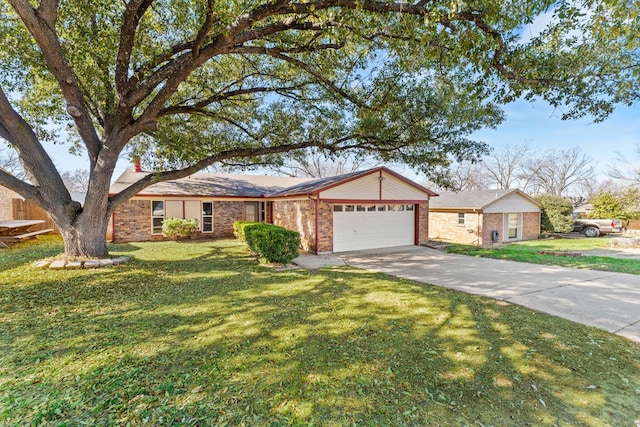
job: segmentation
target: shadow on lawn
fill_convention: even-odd
[[[165,425],[463,425],[467,424],[524,425],[582,424],[629,425],[639,409],[631,406],[639,384],[637,351],[624,360],[612,359],[629,343],[598,331],[537,314],[518,306],[507,306],[491,300],[357,270],[307,272],[302,269],[280,272],[254,264],[244,253],[214,246],[197,257],[172,262],[136,260],[124,267],[96,272],[76,272],[51,279],[45,276],[28,286],[0,287],[2,347],[9,351],[0,356],[2,371],[13,373],[0,386],[0,421],[19,424],[40,419],[75,425],[84,422],[103,425],[146,422]]]

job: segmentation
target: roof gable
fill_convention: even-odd
[[[429,190],[385,167],[379,167],[373,169],[318,179],[308,178],[297,178],[277,176],[218,174],[199,172],[184,178],[154,184],[141,191],[137,196],[194,196],[217,197],[245,197],[249,198],[268,197],[282,197],[305,196],[319,193],[372,174],[388,174],[403,183],[428,196],[438,195]],[[136,172],[132,170],[127,170],[113,183],[110,189],[111,194],[118,193],[152,172]]]
[[[297,196],[316,194],[330,190],[334,188],[365,177],[374,174],[382,176],[383,173],[388,174],[400,181],[429,196],[436,196],[437,194],[407,178],[385,167],[378,167],[372,169],[361,171],[325,178],[318,179],[290,187],[274,193],[270,194],[270,197]]]
[[[539,208],[541,204],[529,196],[525,193],[518,189],[499,189],[495,190],[478,190],[455,192],[441,192],[438,197],[430,200],[430,209],[456,209],[460,210],[469,209],[483,210],[513,195],[516,195]]]

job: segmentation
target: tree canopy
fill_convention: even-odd
[[[188,175],[214,163],[267,161],[292,150],[315,147],[332,152],[349,149],[375,155],[381,161],[402,161],[427,171],[455,160],[474,159],[486,152],[486,146],[467,137],[478,128],[496,126],[503,118],[498,104],[522,97],[541,97],[564,111],[564,119],[590,115],[603,120],[618,103],[632,103],[639,97],[638,42],[634,28],[639,28],[638,5],[632,1],[590,0],[577,4],[544,0],[506,1],[431,1],[313,0],[309,1],[115,0],[0,0],[0,137],[17,152],[28,179],[22,180],[0,169],[0,182],[46,209],[64,234],[67,254],[105,254],[106,220],[116,207],[152,183]],[[88,157],[90,178],[84,207],[72,200],[43,145],[43,141],[67,143]],[[143,158],[157,171],[117,194],[107,194],[117,158],[122,154]],[[552,17],[541,34],[523,37],[523,29],[540,15]]]

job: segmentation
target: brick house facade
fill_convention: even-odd
[[[316,235],[315,219],[316,207],[314,202],[310,200],[294,200],[277,200],[273,201],[273,207],[272,211],[273,215],[273,224],[292,230],[296,230],[300,233],[301,241],[301,247],[305,250],[311,250],[315,247]]]
[[[471,245],[485,245],[515,241],[538,239],[540,231],[541,204],[519,190],[509,190],[493,190],[452,193],[441,193],[439,197],[432,200],[430,208],[429,221],[429,238],[433,240],[439,240]]]
[[[354,237],[343,242],[340,251],[352,248],[392,246],[427,243],[429,230],[429,199],[434,193],[386,168],[382,167],[360,172],[316,180],[276,177],[210,174],[200,173],[179,180],[159,183],[149,187],[116,209],[112,216],[108,236],[111,241],[120,242],[162,240],[161,221],[169,217],[196,218],[201,223],[200,238],[232,237],[234,221],[246,220],[267,222],[300,232],[302,249],[317,253],[336,252],[336,233],[352,232]],[[112,186],[111,193],[116,193],[148,173],[134,170],[125,172]],[[337,225],[334,219],[346,211],[352,212],[349,224]],[[403,237],[395,240],[386,229],[399,230]],[[379,229],[380,235],[371,235],[371,229]],[[365,230],[365,221],[376,222]],[[384,226],[384,221],[389,221],[389,227]],[[368,232],[368,237],[360,238]]]

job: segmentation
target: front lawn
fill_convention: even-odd
[[[570,257],[547,254],[539,254],[538,251],[578,252],[593,249],[605,249],[609,243],[609,238],[582,238],[578,239],[556,239],[534,240],[519,242],[491,247],[483,247],[453,244],[447,246],[447,252],[465,255],[493,258],[547,265],[555,265],[567,267],[591,269],[634,274],[640,274],[640,260],[615,258],[600,256],[590,256]]]
[[[0,425],[105,426],[121,425],[204,426],[431,426],[526,426],[635,426],[640,415],[640,346],[615,335],[502,302],[356,269],[279,270],[258,265],[237,241],[143,243],[111,246],[112,255],[133,255],[129,264],[101,270],[34,270],[29,262],[61,252],[61,243],[50,237],[0,251]]]

